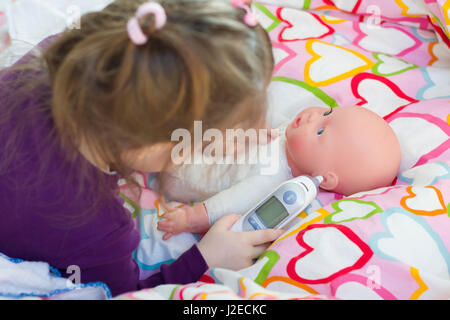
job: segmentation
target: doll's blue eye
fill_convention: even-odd
[[[317,131],[317,135],[320,135],[318,136],[322,135],[323,131],[324,133],[325,128],[321,128]]]
[[[330,110],[329,110],[323,114],[323,116],[327,116],[332,113],[332,110],[334,109],[330,108]]]

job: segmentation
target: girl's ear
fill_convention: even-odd
[[[323,175],[323,180],[321,184],[320,183],[320,188],[324,189],[325,190],[331,190],[335,189],[338,185],[339,181],[339,178],[337,174],[333,172],[329,171],[331,172],[327,172]]]

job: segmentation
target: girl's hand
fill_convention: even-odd
[[[166,233],[162,237],[163,240],[167,240],[174,235],[184,232],[195,233],[205,233],[209,228],[209,220],[206,209],[203,203],[197,203],[193,206],[189,206],[181,208],[175,208],[170,206],[161,200],[161,204],[166,212],[162,215],[165,220],[158,221],[157,229]]]
[[[237,270],[245,268],[253,264],[253,260],[259,257],[266,249],[269,244],[281,236],[284,230],[271,229],[259,230],[247,232],[234,232],[229,230],[231,226],[242,216],[234,214],[230,214],[223,217],[214,224],[197,245],[205,260],[210,268],[215,267],[219,267],[233,270]]]

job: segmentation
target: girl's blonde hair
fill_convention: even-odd
[[[47,63],[53,88],[52,115],[63,140],[78,146],[81,138],[85,139],[93,150],[107,163],[124,176],[129,172],[121,156],[125,150],[131,150],[161,142],[168,142],[173,131],[178,128],[192,129],[194,120],[202,120],[203,128],[213,127],[217,128],[234,127],[238,122],[241,127],[257,126],[265,118],[265,89],[269,82],[273,66],[273,59],[269,38],[262,27],[248,27],[243,20],[244,10],[234,8],[227,0],[160,0],[167,14],[167,24],[161,29],[154,29],[154,15],[145,16],[139,23],[149,40],[145,45],[137,46],[128,38],[126,23],[144,1],[128,0],[117,0],[101,11],[87,14],[81,18],[81,29],[64,32],[48,49],[43,57]]]
[[[154,29],[154,15],[147,15],[138,22],[148,38],[147,44],[137,46],[129,38],[126,26],[144,0],[116,0],[101,11],[88,13],[81,17],[79,29],[67,30],[61,34],[45,49],[40,58],[30,60],[27,65],[31,71],[21,65],[8,89],[15,92],[9,97],[10,105],[0,113],[0,125],[10,123],[14,117],[14,108],[22,103],[17,97],[20,91],[24,97],[32,89],[41,107],[36,112],[47,112],[55,129],[48,141],[56,141],[75,162],[80,156],[78,151],[83,140],[88,143],[90,149],[124,178],[130,178],[132,171],[122,158],[125,151],[134,150],[161,142],[169,142],[173,131],[179,128],[193,129],[194,120],[202,120],[203,128],[257,127],[264,121],[266,112],[266,97],[265,90],[270,80],[273,68],[273,59],[270,41],[262,26],[250,27],[244,23],[244,10],[233,7],[230,0],[158,0],[166,11],[167,22],[162,29]],[[14,151],[20,143],[18,138],[27,125],[14,126],[7,145],[6,155],[0,165],[0,173],[5,171],[14,159]],[[97,189],[102,188],[97,182],[89,185],[83,177],[93,180],[104,179],[102,173],[93,178],[91,167],[85,166],[91,168],[85,172],[76,172],[78,182],[82,185]],[[32,68],[32,62],[38,62],[38,72]],[[30,110],[28,117],[32,122],[34,118]],[[22,120],[28,116],[22,113]],[[46,90],[49,81],[52,85]]]

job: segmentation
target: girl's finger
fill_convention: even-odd
[[[170,225],[170,221],[164,220],[160,221],[158,221],[157,227],[158,231],[160,228],[168,228]]]
[[[250,243],[256,246],[270,242],[272,242],[281,236],[284,232],[284,230],[278,229],[264,229],[262,230],[250,231],[249,234]]]
[[[216,229],[218,228],[222,229],[229,230],[233,225],[241,216],[236,214],[228,214],[224,216],[216,222],[215,221],[214,225],[211,227]]]

